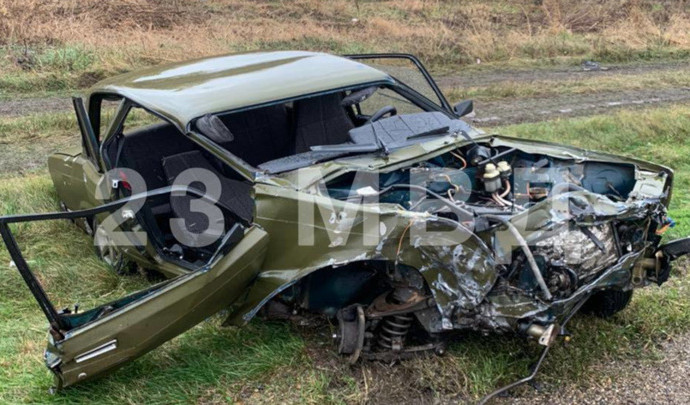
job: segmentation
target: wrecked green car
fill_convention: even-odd
[[[98,83],[83,98],[73,98],[83,149],[77,153],[54,153],[47,164],[64,212],[0,217],[0,231],[10,255],[51,325],[45,360],[61,388],[85,381],[131,361],[220,311],[227,311],[226,325],[243,325],[256,316],[287,319],[307,313],[329,317],[337,327],[335,348],[349,361],[402,358],[426,351],[444,352],[447,332],[464,330],[522,334],[547,348],[565,332],[564,325],[581,308],[607,317],[626,307],[634,288],[666,282],[672,261],[690,250],[687,238],[661,245],[661,234],[674,223],[665,213],[671,196],[672,170],[654,163],[542,142],[486,134],[460,119],[472,111],[471,100],[451,106],[420,62],[411,55],[397,54],[335,56],[306,52],[288,51],[221,56],[150,68],[117,76]],[[123,275],[135,267],[163,274],[168,278],[136,293],[92,309],[55,309],[23,257],[8,224],[53,219],[71,219],[93,237],[100,257]]]

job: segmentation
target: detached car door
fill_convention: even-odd
[[[118,212],[128,202],[172,193],[173,186],[115,201],[92,209],[68,212],[0,217],[0,234],[18,270],[49,321],[50,335],[45,357],[46,364],[55,374],[57,388],[65,387],[97,376],[137,358],[235,302],[241,297],[259,270],[266,251],[268,236],[262,229],[250,224],[237,225],[222,240],[216,254],[208,263],[191,272],[160,283],[120,299],[80,313],[71,313],[67,310],[57,312],[23,257],[9,226],[13,223],[60,219],[75,219],[110,212]]]

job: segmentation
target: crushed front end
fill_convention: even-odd
[[[665,211],[671,196],[672,170],[641,161],[538,142],[491,136],[450,148],[420,160],[390,166],[381,170],[353,170],[325,179],[319,192],[333,199],[366,207],[376,205],[381,217],[381,242],[374,248],[363,248],[361,255],[338,261],[336,252],[319,268],[302,274],[263,300],[267,315],[290,318],[302,310],[323,313],[337,319],[339,351],[354,360],[360,358],[391,359],[431,349],[443,352],[446,332],[464,330],[497,333],[519,333],[548,347],[564,330],[563,325],[581,308],[603,315],[611,315],[627,306],[634,288],[666,282],[672,261],[690,250],[690,242],[682,240],[662,245],[662,234],[674,224]],[[350,226],[366,221],[357,216],[349,222]],[[332,218],[340,215],[335,207]]]

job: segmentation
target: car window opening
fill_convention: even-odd
[[[191,209],[191,203],[199,196],[187,195],[167,195],[149,199],[137,214],[162,257],[194,269],[200,268],[217,256],[218,250],[232,244],[227,239],[235,239],[252,220],[254,206],[251,196],[251,185],[229,167],[185,136],[173,125],[139,108],[133,108],[128,115],[120,133],[115,136],[113,141],[105,144],[105,152],[116,168],[131,169],[142,177],[145,183],[145,190],[133,190],[127,182],[119,192],[123,198],[137,191],[150,191],[177,184],[178,176],[189,169],[200,169],[192,173],[193,178],[190,184],[185,184],[203,193],[207,192],[205,185],[214,180],[206,177],[214,177],[220,183],[220,191],[215,204],[222,211],[222,218],[212,218]],[[209,230],[213,221],[222,221],[222,233],[215,238],[214,242],[204,246],[188,246],[201,244],[202,233]],[[186,244],[178,240],[171,226],[171,220],[184,219]]]
[[[253,166],[271,173],[292,170],[318,162],[355,153],[372,152],[424,141],[406,142],[416,136],[446,135],[451,129],[465,129],[466,124],[459,120],[449,118],[446,113],[419,105],[391,87],[369,86],[297,99],[287,102],[217,115],[234,139],[217,143],[226,150]],[[201,118],[196,121],[196,128],[210,139],[214,140],[214,134],[204,132],[211,130],[200,125]],[[392,144],[382,145],[377,135],[382,132]],[[380,124],[376,126],[371,122],[375,116]],[[324,148],[338,144],[339,148]]]

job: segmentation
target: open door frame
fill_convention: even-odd
[[[247,224],[243,236],[228,253],[218,256],[197,270],[163,282],[115,301],[81,313],[57,311],[24,258],[10,228],[10,224],[36,221],[80,218],[117,210],[129,202],[172,193],[185,191],[201,198],[208,198],[202,193],[190,188],[173,186],[138,194],[86,210],[0,217],[0,234],[18,270],[49,322],[50,336],[45,356],[46,364],[56,376],[56,387],[61,388],[95,377],[129,362],[157,347],[240,299],[260,270],[268,246],[268,234],[258,227]]]
[[[91,121],[85,107],[83,98],[74,96],[76,97],[72,97],[72,101],[81,135],[83,147],[85,153],[90,161],[102,172],[104,168],[101,162],[98,141],[92,126]]]

